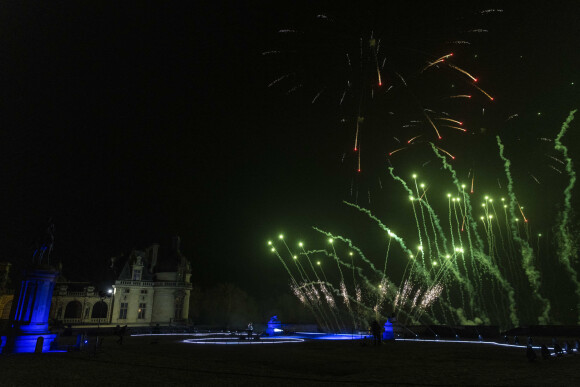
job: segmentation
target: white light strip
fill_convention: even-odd
[[[520,345],[501,343],[486,341],[481,341],[459,340],[444,340],[422,339],[403,339],[397,338],[396,341],[409,341],[432,342],[458,343],[484,344],[493,345],[498,346],[516,348],[528,348],[524,345]],[[541,349],[541,346],[532,346],[532,348],[537,350]],[[555,349],[552,347],[547,347],[548,349],[553,351]],[[577,349],[572,349],[572,351],[579,352]],[[556,356],[553,353],[552,356]],[[567,352],[563,350],[564,353]]]
[[[186,339],[181,342],[192,344],[202,344],[225,345],[260,345],[269,344],[290,343],[294,343],[303,342],[305,339],[295,338],[290,339],[286,338],[272,338],[256,340],[240,340],[236,338],[232,338],[231,340],[223,341],[215,341],[218,340],[223,340],[216,338],[209,338],[205,339]]]

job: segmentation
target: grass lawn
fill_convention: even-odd
[[[580,355],[571,355],[546,361],[539,358],[534,362],[528,362],[524,349],[506,348],[486,345],[419,342],[389,342],[379,346],[362,345],[360,341],[324,341],[320,340],[285,344],[216,345],[187,344],[180,341],[186,336],[157,336],[125,337],[123,345],[116,344],[116,336],[105,337],[102,348],[98,353],[80,352],[32,354],[0,354],[0,386],[151,386],[206,385],[296,386],[311,385],[495,385],[580,385]]]

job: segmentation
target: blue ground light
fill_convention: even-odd
[[[193,344],[220,345],[257,345],[291,343],[298,343],[311,340],[331,340],[335,341],[371,339],[372,335],[356,334],[333,334],[310,332],[296,332],[296,334],[271,337],[267,336],[248,340],[246,334],[237,334],[233,332],[219,332],[211,333],[195,333],[187,334],[181,333],[159,334],[141,334],[131,335],[132,337],[147,336],[153,337],[158,336],[193,336],[193,338],[183,339],[182,343]],[[491,341],[460,340],[430,339],[412,338],[414,339],[395,338],[394,341],[407,342],[444,343],[482,345],[489,345],[521,349],[527,348],[527,345],[521,345],[502,343]],[[558,356],[554,352],[554,347],[547,347],[551,352],[551,356]],[[541,346],[531,346],[535,350],[540,350]],[[572,352],[579,353],[579,350],[574,348]]]

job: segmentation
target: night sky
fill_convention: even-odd
[[[552,193],[551,184],[561,178],[548,165],[539,137],[554,137],[571,109],[580,107],[580,4],[576,1],[505,3],[440,2],[436,5],[374,2],[345,6],[332,2],[283,2],[203,1],[190,4],[107,2],[27,2],[3,1],[0,11],[0,188],[2,206],[0,226],[1,259],[22,265],[31,259],[35,241],[42,235],[48,218],[52,216],[56,230],[52,260],[62,261],[65,278],[78,281],[100,281],[111,257],[156,243],[167,246],[174,234],[182,237],[182,252],[193,261],[194,281],[204,287],[219,282],[233,282],[253,295],[288,292],[288,279],[278,261],[268,252],[266,241],[281,232],[301,239],[314,224],[332,228],[343,199],[357,202],[386,217],[405,192],[389,189],[386,153],[396,147],[392,136],[404,136],[400,128],[377,129],[387,108],[369,108],[366,113],[370,133],[380,133],[373,139],[369,134],[369,160],[361,174],[357,174],[352,153],[354,113],[338,107],[344,77],[343,62],[334,62],[354,36],[355,43],[361,26],[382,26],[381,33],[403,49],[395,53],[403,70],[410,70],[405,49],[416,48],[437,57],[448,53],[444,40],[471,29],[485,28],[490,32],[475,34],[471,47],[457,47],[455,63],[481,77],[480,86],[495,96],[493,104],[480,99],[464,116],[473,123],[474,134],[461,137],[454,134],[446,145],[458,154],[457,167],[465,176],[470,168],[496,186],[496,172],[488,170],[485,155],[496,154],[495,133],[503,137],[515,164],[525,165],[513,172],[526,188],[519,193],[529,202]],[[326,39],[299,42],[296,51],[276,57],[262,53],[288,47],[278,30],[295,28],[321,37],[318,14],[331,14],[348,24],[344,37],[332,30]],[[390,160],[402,175],[434,158],[419,146]],[[300,91],[288,93],[293,84],[267,86],[286,72],[295,71]],[[554,209],[538,202],[535,209],[548,219]],[[578,151],[578,133],[569,135],[571,152]],[[482,19],[477,10],[503,9]],[[312,100],[321,87],[327,89],[314,104]],[[505,120],[512,114],[519,116],[507,125]]]

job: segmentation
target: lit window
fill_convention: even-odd
[[[145,319],[146,311],[146,303],[139,303],[138,315],[138,319]]]
[[[141,275],[142,271],[139,269],[134,269],[133,272],[133,280],[136,281],[140,281],[141,279]]]

